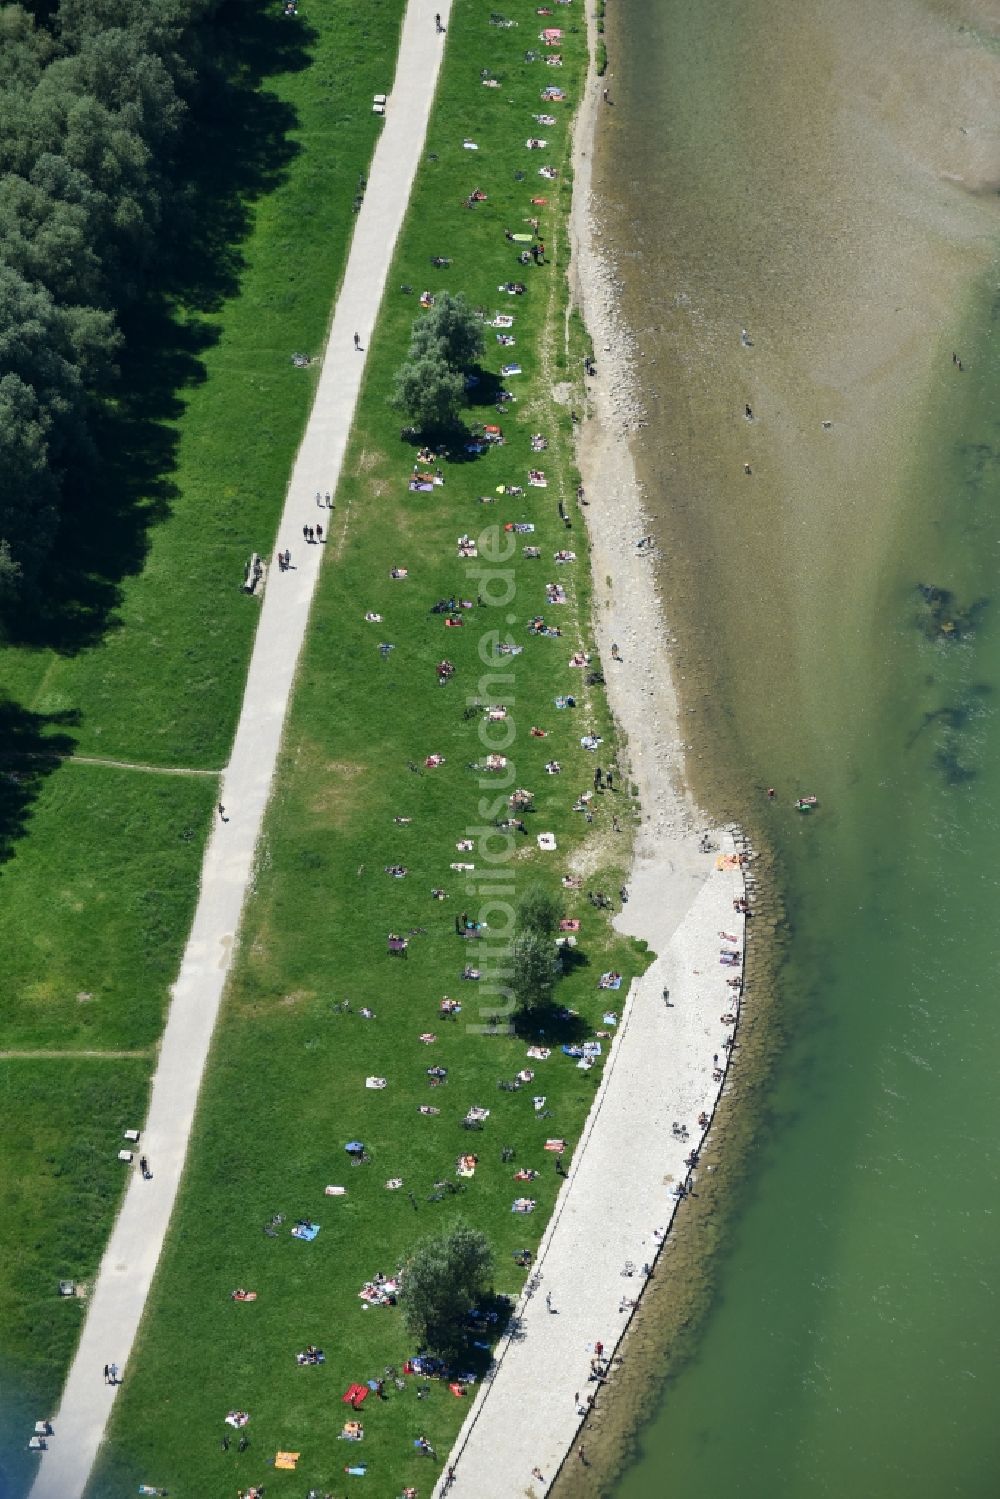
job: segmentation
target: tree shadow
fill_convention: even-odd
[[[467,387],[466,396],[469,407],[475,410],[480,410],[486,407],[496,407],[501,393],[504,387],[502,378],[496,373],[486,369],[477,363],[469,372],[469,376],[476,382]],[[503,402],[504,412],[510,403]]]
[[[66,477],[61,525],[39,583],[22,594],[4,625],[7,641],[72,655],[91,646],[120,625],[123,580],[141,571],[149,550],[151,528],[168,518],[178,492],[174,479],[184,393],[205,379],[202,355],[220,339],[218,323],[206,320],[239,291],[255,201],[279,185],[300,148],[289,136],[297,123],[296,109],[265,89],[267,78],[307,68],[316,34],[300,17],[285,17],[273,0],[228,0],[214,18],[204,52],[210,59],[190,101],[188,125],[171,169],[178,188],[165,207],[155,263],[147,270],[142,295],[120,317],[125,344],[112,398],[103,403],[93,424],[96,456],[89,468]]]
[[[69,733],[52,733],[53,726],[72,727],[80,717],[74,710],[45,715],[34,713],[8,698],[0,698],[0,865],[11,858],[16,842],[25,834],[32,805],[39,795],[43,782],[75,748],[75,741]]]
[[[467,1349],[464,1355],[464,1369],[476,1374],[480,1382],[493,1365],[495,1344],[503,1334],[515,1329],[514,1304],[509,1296],[495,1292],[484,1299],[474,1314],[470,1313],[467,1323],[468,1335]]]
[[[553,1004],[536,1008],[530,1011],[519,1011],[513,1017],[514,1031],[518,1038],[548,1045],[574,1044],[590,1037],[592,1029],[581,1015],[562,1006]]]

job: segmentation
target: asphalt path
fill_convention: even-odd
[[[141,1141],[125,1196],[93,1288],[83,1329],[29,1499],[81,1499],[113,1408],[118,1385],[105,1381],[104,1365],[117,1364],[120,1380],[128,1381],[130,1357],[172,1213],[184,1165],[202,1077],[235,946],[297,666],[325,546],[303,540],[303,525],[329,524],[314,496],[336,491],[364,371],[368,346],[423,146],[446,38],[435,27],[436,11],[447,25],[450,0],[409,0],[403,23],[396,72],[333,317],[313,408],[295,463],[273,552],[291,551],[290,570],[270,569],[231,758],[222,776],[219,813],[206,849],[196,914],[172,995]],[[152,1178],[144,1180],[137,1168],[139,1151],[148,1158]]]

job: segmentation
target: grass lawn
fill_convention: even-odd
[[[159,1037],[170,984],[174,981],[196,902],[203,846],[217,797],[216,778],[141,774],[99,766],[66,763],[42,785],[33,809],[31,834],[0,869],[0,949],[3,953],[4,1004],[0,1018],[0,1048],[113,1049],[151,1046]]]
[[[268,551],[314,387],[314,371],[292,368],[291,352],[321,353],[333,294],[341,276],[359,175],[366,172],[379,129],[369,97],[386,86],[397,44],[403,0],[307,0],[296,20],[285,20],[277,0],[235,0],[220,13],[216,52],[225,86],[214,87],[184,164],[197,211],[170,276],[129,328],[118,404],[105,418],[103,488],[80,516],[68,516],[53,563],[50,607],[20,620],[20,636],[0,648],[0,940],[4,956],[2,1047],[130,1049],[155,1042],[191,915],[215,787],[213,780],[157,777],[59,762],[71,751],[154,764],[219,768],[228,755],[257,619],[257,603],[239,591],[249,550]],[[118,1200],[119,1175],[112,1171],[97,1194],[86,1185],[93,1164],[78,1152],[82,1121],[98,1119],[93,1089],[105,1086],[110,1104],[116,1076],[135,1078],[127,1113],[144,1114],[147,1065],[100,1062],[32,1068],[17,1107],[46,1134],[24,1132],[17,1169],[4,1182],[46,1178],[45,1150],[64,1161],[65,1181],[87,1201],[82,1244],[95,1264]],[[78,1327],[73,1307],[60,1306],[58,1327],[74,1332],[4,1343],[4,1405],[22,1418],[22,1402],[52,1404]],[[0,1259],[49,1292],[50,1231],[56,1223],[42,1199],[26,1196],[19,1217],[4,1218]],[[48,1108],[49,1089],[59,1086],[59,1108]]]
[[[570,411],[552,398],[555,384],[578,373],[585,346],[577,324],[564,318],[569,104],[544,106],[539,91],[553,84],[578,97],[586,55],[581,14],[560,8],[550,24],[566,26],[561,70],[524,59],[542,24],[527,0],[507,9],[518,29],[491,28],[484,12],[460,0],[450,22],[446,68],[410,213],[380,320],[266,825],[258,875],[208,1071],[182,1194],[135,1354],[89,1494],[104,1499],[133,1494],[138,1482],[166,1485],[177,1498],[226,1493],[273,1478],[267,1462],[279,1449],[302,1452],[293,1487],[342,1490],[344,1465],[363,1461],[380,1497],[414,1484],[425,1497],[440,1469],[412,1446],[424,1434],[443,1458],[469,1405],[435,1380],[422,1400],[416,1378],[365,1404],[363,1443],[338,1442],[346,1386],[378,1377],[413,1354],[397,1308],[368,1308],[356,1293],[378,1270],[391,1274],[416,1239],[461,1215],[485,1229],[495,1247],[498,1291],[515,1294],[523,1278],[512,1253],[538,1244],[560,1184],[546,1138],[577,1139],[600,1077],[560,1051],[561,1041],[600,1037],[605,1056],[630,977],[646,965],[640,947],[618,940],[586,891],[619,889],[636,811],[625,787],[592,798],[592,823],[573,803],[593,786],[594,766],[614,764],[613,732],[602,691],[568,660],[589,638],[590,589],[583,528],[575,518]],[[517,356],[525,371],[506,382],[519,398],[498,417],[491,403],[472,410],[470,420],[503,423],[505,446],[442,461],[445,486],[411,494],[407,483],[415,455],[386,399],[417,308],[416,292],[430,285],[465,291],[474,305],[515,315],[513,348],[490,340],[476,393],[486,393],[502,363]],[[510,904],[537,879],[555,889],[581,928],[544,1031],[488,1032],[501,1001],[487,991]],[[456,537],[492,526],[512,545],[505,578],[485,579],[486,538],[475,561],[457,557]],[[550,264],[520,267],[502,231],[538,214]],[[506,851],[490,832],[514,786],[532,789],[536,805]],[[507,706],[495,746],[512,762],[509,776],[482,771],[486,708]],[[249,1451],[221,1450],[230,1409],[250,1411]],[[453,595],[474,602],[454,629],[430,606]],[[461,912],[490,924],[485,941],[462,941],[454,927]],[[311,1342],[325,1349],[324,1367],[299,1368],[294,1354]],[[598,976],[611,967],[625,975],[621,994],[599,990]],[[312,1244],[290,1237],[299,1217],[322,1225]],[[409,935],[407,959],[387,955],[388,932]],[[362,1139],[372,1159],[352,1167],[343,1145]],[[479,1132],[462,1126],[471,1106],[491,1110]],[[534,615],[563,630],[557,639],[529,632]],[[456,1176],[459,1155],[478,1155],[474,1178]],[[528,284],[526,296],[497,295],[509,277]],[[470,1341],[467,1367],[481,1371],[487,1351]],[[535,1075],[516,1091],[499,1087],[526,1067]],[[440,687],[435,664],[446,656],[457,669]],[[511,1213],[518,1196],[536,1199],[532,1216]],[[236,1286],[259,1292],[252,1305],[230,1301]],[[462,1002],[456,1020],[441,1016],[444,995]],[[503,87],[483,89],[480,68],[493,68]],[[565,587],[566,604],[547,602],[548,582]],[[532,466],[545,469],[547,488],[527,486]],[[596,755],[579,744],[589,731],[604,739]],[[555,834],[557,852],[538,851],[540,832]],[[561,875],[581,870],[582,888],[564,889]],[[431,255],[454,257],[447,272],[429,269]],[[468,210],[464,199],[479,186],[489,199]],[[541,133],[546,151],[526,152],[525,138]],[[536,175],[543,162],[559,167],[555,183]],[[553,110],[559,124],[540,127],[532,115]],[[558,548],[576,550],[575,564],[555,564]],[[482,966],[481,982],[462,980],[468,963]],[[526,1058],[531,1044],[551,1048],[547,1059]],[[285,1215],[273,1238],[263,1230],[275,1213]],[[534,533],[505,533],[513,522],[535,524]],[[536,1181],[515,1181],[517,1168],[537,1169]],[[554,699],[572,693],[578,706],[559,710]],[[521,654],[493,654],[506,637]],[[346,1197],[325,1196],[326,1184],[346,1186]],[[533,433],[548,436],[545,452],[532,450]],[[447,1069],[435,1086],[427,1068]]]
[[[23,1493],[38,1461],[25,1449],[34,1421],[52,1414],[67,1364],[81,1326],[84,1302],[58,1296],[59,1280],[91,1281],[104,1249],[110,1218],[117,1204],[125,1168],[117,1159],[123,1130],[142,1118],[152,1061],[61,1060],[0,1060],[0,1208],[4,1229],[4,1252],[0,1259],[0,1324],[4,1331],[0,1361],[0,1494]]]
[[[241,700],[258,605],[241,593],[244,564],[252,549],[267,555],[315,384],[315,371],[293,368],[291,354],[322,352],[333,294],[341,278],[359,175],[366,173],[379,127],[370,107],[371,93],[385,88],[398,40],[402,0],[309,0],[296,20],[283,18],[278,0],[234,0],[215,31],[230,86],[217,92],[189,148],[188,168],[203,224],[177,280],[130,325],[118,408],[109,414],[105,434],[107,488],[77,527],[70,517],[55,568],[58,609],[25,624],[25,643],[0,649],[0,693],[42,717],[71,715],[80,752],[157,764],[217,768],[226,761]]]

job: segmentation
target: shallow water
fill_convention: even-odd
[[[660,1409],[641,1434],[638,1460],[613,1491],[623,1499],[675,1495],[994,1495],[1000,1486],[1000,1430],[993,1418],[995,1349],[1000,1331],[1000,1159],[994,1077],[1000,1028],[994,972],[1000,812],[1000,216],[995,184],[1000,181],[1000,24],[957,4],[719,0],[710,8],[666,0],[624,0],[611,32],[613,110],[606,111],[598,177],[638,342],[650,424],[636,452],[660,543],[660,575],[677,635],[694,786],[711,806],[749,819],[776,850],[785,878],[791,929],[777,1008],[788,1043],[714,1279],[713,1304],[688,1363],[668,1380]],[[821,798],[816,814],[800,818],[790,804],[800,790]],[[916,585],[950,589],[936,619]]]

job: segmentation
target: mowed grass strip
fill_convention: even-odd
[[[344,267],[359,176],[366,174],[380,126],[371,111],[371,95],[390,86],[402,9],[401,0],[308,0],[297,18],[285,18],[278,0],[237,0],[215,30],[233,85],[188,144],[192,179],[209,222],[172,304],[157,305],[130,326],[118,408],[109,421],[108,486],[127,498],[91,520],[94,577],[88,580],[90,607],[108,620],[94,645],[79,650],[69,629],[63,647],[0,650],[0,692],[41,715],[75,715],[74,737],[81,752],[148,763],[215,768],[225,763],[236,724],[259,605],[241,592],[244,565],[252,550],[268,555],[293,461],[313,396],[317,369],[294,369],[292,353],[322,354],[332,300]],[[243,242],[229,240],[230,223],[213,220],[215,184],[221,194],[242,193],[231,213]]]
[[[267,1463],[279,1449],[302,1453],[292,1486],[342,1492],[344,1465],[364,1462],[375,1494],[429,1493],[439,1469],[412,1444],[424,1434],[443,1456],[469,1406],[436,1380],[421,1400],[416,1379],[363,1406],[364,1442],[339,1441],[347,1385],[379,1377],[413,1353],[396,1308],[367,1308],[357,1292],[378,1270],[391,1274],[416,1239],[462,1215],[483,1228],[495,1246],[498,1290],[516,1293],[523,1278],[513,1251],[537,1245],[561,1184],[545,1139],[576,1141],[601,1076],[560,1052],[561,1039],[602,1036],[604,1055],[642,951],[618,939],[587,899],[588,887],[618,892],[635,814],[626,788],[592,797],[592,823],[572,805],[615,756],[605,697],[568,660],[589,638],[590,591],[582,526],[564,527],[558,503],[573,517],[572,419],[552,391],[584,353],[563,343],[569,106],[559,126],[538,129],[541,89],[555,83],[578,95],[585,59],[581,15],[561,6],[551,24],[569,25],[561,69],[523,60],[543,23],[526,0],[517,0],[518,30],[492,28],[482,10],[460,3],[451,16],[444,78],[390,290],[372,343],[368,379],[337,507],[238,957],[207,1074],[181,1198],[137,1348],[89,1494],[105,1499],[132,1494],[137,1481],[167,1485],[176,1496],[214,1494],[282,1480]],[[400,440],[400,418],[386,403],[418,303],[399,287],[462,289],[475,304],[516,315],[512,350],[489,341],[486,372],[516,356],[526,373],[507,382],[520,398],[498,418],[491,404],[472,416],[503,423],[507,444],[480,457],[441,462],[446,483],[427,494],[407,490],[416,449]],[[556,998],[572,1014],[545,1022],[546,1034],[482,1034],[499,1001],[460,975],[488,950],[454,932],[463,911],[503,936],[507,907],[536,879],[552,885],[582,929]],[[514,536],[509,597],[494,605],[473,602],[499,592],[455,552],[459,536],[523,520],[537,530]],[[535,791],[536,807],[508,856],[491,864],[483,837],[515,784]],[[488,752],[478,733],[487,704],[505,703],[514,728],[512,781],[474,769]],[[550,265],[520,267],[502,231],[539,214]],[[249,1451],[221,1450],[228,1410],[249,1410]],[[451,629],[430,606],[453,595],[475,603]],[[294,1355],[311,1342],[325,1349],[323,1367],[298,1368]],[[557,639],[530,635],[526,622],[538,613],[564,632]],[[388,932],[410,934],[406,960],[387,955]],[[290,1237],[299,1217],[322,1225],[312,1244]],[[457,1157],[470,1150],[480,1158],[472,1180],[456,1176]],[[624,974],[620,993],[599,990],[598,976],[610,967]],[[523,648],[519,656],[494,657],[492,631]],[[343,1145],[363,1140],[372,1160],[352,1167]],[[473,1105],[491,1110],[481,1132],[461,1124]],[[527,282],[526,296],[499,296],[496,286],[511,277]],[[515,1092],[498,1087],[526,1067],[536,1076]],[[550,607],[545,584],[563,584],[569,602]],[[554,832],[559,851],[539,853],[536,833]],[[456,1021],[439,1012],[445,994],[463,1003]],[[528,468],[545,469],[547,489],[528,488]],[[456,676],[439,687],[435,667],[448,657]],[[583,888],[564,891],[560,876],[581,869]],[[579,746],[587,730],[604,738],[597,755]],[[532,1216],[511,1213],[518,1196],[537,1200]],[[502,89],[483,89],[481,67],[503,78]],[[552,1048],[547,1061],[526,1058],[532,1041]],[[481,1370],[488,1351],[470,1344],[469,1367]],[[237,1286],[259,1293],[251,1305],[229,1300]],[[533,134],[549,140],[545,154],[524,149]],[[576,564],[555,565],[558,548],[576,550]],[[471,210],[463,202],[476,186],[489,198]],[[537,177],[540,163],[557,164],[555,183]],[[430,269],[431,255],[454,257],[446,272]],[[560,711],[554,700],[571,692],[579,706]],[[524,487],[522,496],[496,494],[502,483]],[[433,1086],[428,1067],[445,1067],[446,1080]],[[520,1167],[540,1172],[530,1183],[514,1180]],[[531,450],[536,432],[550,438],[544,453]],[[263,1231],[276,1213],[285,1216],[273,1237]]]
[[[4,1395],[0,1407],[0,1489],[6,1496],[25,1493],[38,1461],[25,1448],[35,1420],[51,1416],[85,1310],[84,1300],[59,1297],[59,1280],[90,1283],[104,1249],[109,1222],[129,1168],[117,1160],[124,1130],[141,1122],[152,1061],[75,1060],[62,1058],[44,1061],[0,1061],[0,1212],[3,1225],[3,1252],[0,1256],[0,1322],[3,1332],[0,1372]]]
[[[15,846],[15,856],[0,867],[0,948],[4,955],[4,1001],[0,1015],[0,1047],[132,1049],[156,1042],[196,903],[203,845],[218,793],[212,778],[153,776],[99,766],[65,765],[44,782],[32,812],[31,836]]]

